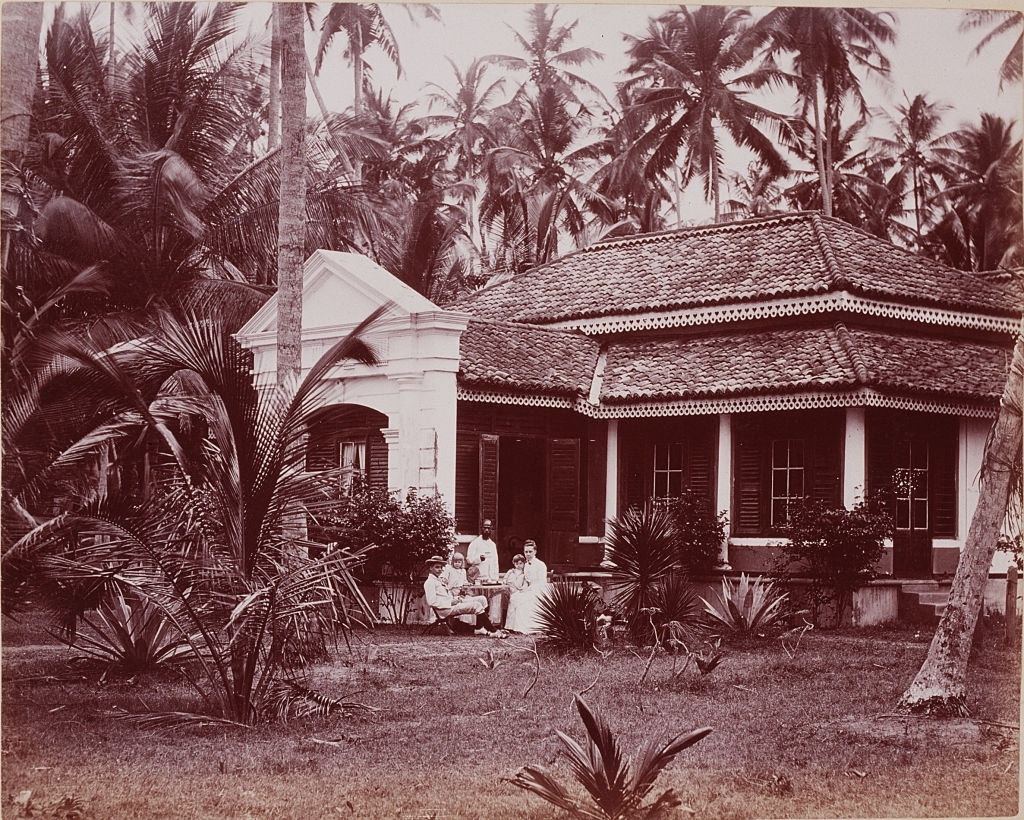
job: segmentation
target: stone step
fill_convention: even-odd
[[[900,591],[898,606],[900,619],[907,622],[932,625],[937,624],[948,602],[949,595],[947,590],[940,590],[937,583],[931,582],[935,585],[924,583],[916,583],[903,586]]]

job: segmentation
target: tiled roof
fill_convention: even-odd
[[[816,213],[800,213],[627,238],[597,244],[480,291],[462,301],[458,307],[482,318],[541,323],[756,302],[769,299],[818,295],[840,290],[885,301],[1019,317],[1022,307],[1021,292],[1004,282],[961,272],[899,248],[839,221]]]
[[[459,383],[463,388],[506,391],[572,397],[586,396],[589,392],[599,353],[599,343],[579,332],[560,330],[496,321],[485,321],[473,319],[461,337]]]
[[[990,400],[1000,396],[1009,364],[1010,350],[1000,345],[958,341],[937,336],[927,337],[858,329],[847,331],[843,324],[838,326],[627,341],[609,344],[600,401],[611,404],[806,392],[828,392],[868,387],[887,394],[938,396]]]
[[[887,395],[994,401],[1001,395],[1012,351],[999,344],[860,328],[840,325],[697,335],[621,338],[605,345],[605,359],[599,396],[600,403],[610,405],[814,392],[827,394],[866,387]],[[505,322],[472,320],[462,338],[462,365],[458,382],[463,389],[520,395],[583,398],[589,395],[599,355],[599,343],[581,333]]]
[[[601,393],[602,402],[654,401],[793,391],[814,388],[836,389],[856,385],[856,376],[832,329],[807,329],[724,334],[711,336],[675,337],[619,342],[609,345]]]

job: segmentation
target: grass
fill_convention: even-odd
[[[680,755],[657,783],[653,795],[671,786],[699,816],[719,818],[778,817],[957,817],[1012,816],[1018,812],[1020,652],[1004,650],[998,630],[982,632],[972,661],[969,685],[972,720],[948,721],[895,717],[889,711],[923,661],[929,636],[898,628],[807,633],[793,658],[778,644],[748,642],[729,648],[722,665],[704,677],[692,666],[674,676],[671,657],[658,656],[639,686],[647,657],[617,643],[609,656],[563,657],[540,649],[538,670],[530,638],[421,637],[418,629],[384,628],[362,635],[351,656],[342,649],[334,663],[316,669],[317,684],[325,693],[364,705],[327,718],[244,730],[217,728],[164,732],[144,731],[118,719],[124,712],[192,708],[191,695],[170,673],[115,680],[92,663],[76,663],[70,650],[48,644],[35,625],[3,623],[3,817],[46,816],[93,818],[549,818],[557,815],[550,806],[505,781],[524,763],[539,763],[570,779],[552,729],[583,737],[571,695],[584,690],[588,704],[602,712],[631,754],[650,733],[670,735],[708,724],[714,733]]]

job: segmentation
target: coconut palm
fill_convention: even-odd
[[[771,64],[746,71],[752,55],[752,42],[746,35],[751,15],[747,10],[703,5],[694,11],[684,7],[667,12],[649,23],[645,36],[628,38],[629,74],[626,85],[632,99],[624,114],[625,121],[643,123],[645,131],[629,150],[646,158],[645,171],[649,179],[659,177],[675,166],[682,154],[680,184],[684,187],[695,179],[703,179],[705,200],[713,203],[716,222],[721,216],[720,189],[723,172],[721,130],[727,133],[735,144],[748,149],[776,175],[784,175],[789,169],[772,136],[760,129],[767,126],[778,134],[786,128],[785,118],[749,100],[744,92],[780,84],[783,75]]]
[[[1016,32],[1016,37],[1003,60],[1000,67],[999,77],[1001,90],[1008,84],[1021,81],[1022,75],[1022,51],[1024,43],[1021,25],[1021,17],[1019,12],[988,9],[980,10],[963,10],[959,28],[961,32],[973,31],[982,28],[988,29],[972,53],[978,55],[1000,40],[1006,40]]]
[[[871,150],[889,179],[894,190],[906,192],[911,198],[915,233],[918,245],[925,227],[933,220],[929,211],[944,182],[950,178],[950,168],[955,158],[950,136],[940,132],[943,115],[950,106],[930,101],[925,94],[917,94],[912,101],[904,93],[904,102],[896,107],[897,118],[884,111],[879,113],[889,126],[891,136],[872,138]]]
[[[563,239],[580,246],[586,243],[589,223],[612,224],[615,220],[614,203],[600,193],[590,179],[603,150],[603,141],[589,138],[584,123],[569,110],[570,101],[558,85],[551,85],[520,96],[504,112],[502,145],[490,152],[485,162],[486,188],[481,203],[481,228],[499,236],[489,244],[498,259],[503,257],[505,269],[514,273],[532,265],[545,263],[559,255]]]
[[[792,57],[795,85],[801,97],[804,116],[811,110],[818,173],[820,177],[821,207],[826,216],[833,213],[833,169],[831,149],[842,111],[848,100],[852,99],[862,115],[867,113],[855,68],[885,77],[889,74],[889,62],[882,49],[896,40],[891,14],[862,8],[808,7],[777,7],[764,16],[757,25],[753,39],[767,44],[767,58],[783,53]]]
[[[955,132],[951,137],[958,160],[952,167],[953,180],[946,187],[936,201],[949,209],[929,235],[930,242],[941,247],[950,263],[965,270],[987,270],[1020,264],[1024,250],[1022,241],[1021,170],[1022,143],[1014,134],[1013,124],[995,115],[983,113],[978,123]]]
[[[351,63],[353,70],[353,110],[356,117],[362,115],[364,94],[370,86],[371,70],[365,56],[367,50],[374,48],[381,52],[396,68],[401,73],[399,46],[381,4],[343,3],[332,3],[321,25],[321,36],[315,59],[316,74],[320,72],[324,57],[335,37],[342,33],[346,39],[345,58]],[[439,8],[431,4],[412,4],[402,4],[410,17],[421,16],[427,19],[440,20]]]
[[[731,196],[723,205],[723,219],[742,219],[768,216],[778,212],[777,208],[782,196],[778,177],[760,163],[753,162],[748,165],[746,174],[728,173],[724,176]]]
[[[581,114],[586,108],[587,96],[604,102],[604,95],[598,87],[579,73],[577,69],[602,58],[599,53],[587,47],[567,48],[579,20],[563,25],[557,23],[559,7],[545,4],[534,4],[527,11],[527,24],[525,33],[509,27],[524,56],[492,55],[485,58],[511,71],[524,73],[528,76],[521,85],[518,93],[523,94],[530,87],[540,88],[553,87],[568,101],[579,106]]]
[[[85,338],[54,334],[45,347],[54,357],[36,414],[54,416],[77,385],[89,385],[92,395],[112,398],[94,403],[98,411],[84,434],[50,463],[44,482],[94,463],[105,448],[146,439],[162,458],[154,467],[146,497],[121,492],[93,498],[46,519],[7,550],[3,557],[4,606],[9,610],[34,593],[74,614],[99,603],[106,590],[129,590],[132,597],[158,610],[188,646],[199,674],[194,683],[207,702],[204,714],[178,717],[206,722],[216,719],[249,724],[270,718],[285,705],[311,700],[296,670],[337,618],[347,627],[356,613],[336,610],[338,605],[357,598],[349,569],[360,557],[340,553],[318,563],[300,557],[293,531],[293,511],[331,502],[322,475],[306,473],[303,438],[321,403],[325,373],[340,360],[376,361],[360,336],[379,311],[325,354],[296,389],[259,390],[249,375],[248,357],[230,333],[230,325],[214,317],[179,320],[164,316],[155,331],[128,344],[102,350]]]

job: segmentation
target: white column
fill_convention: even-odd
[[[843,505],[849,509],[864,500],[866,481],[866,411],[864,407],[847,407],[845,413],[845,436],[843,482]]]
[[[619,421],[615,419],[610,419],[607,424],[606,447],[605,516],[605,544],[610,533],[610,527],[612,520],[616,518],[617,514],[619,464],[618,463],[619,431]],[[602,565],[609,563],[606,545]]]
[[[719,561],[725,568],[729,568],[729,559],[728,548],[732,517],[731,510],[733,475],[732,448],[733,450],[732,419],[731,414],[724,413],[719,415],[718,447],[717,462],[717,480],[714,513],[724,511],[729,522],[726,529],[726,536],[721,546],[719,557]]]

